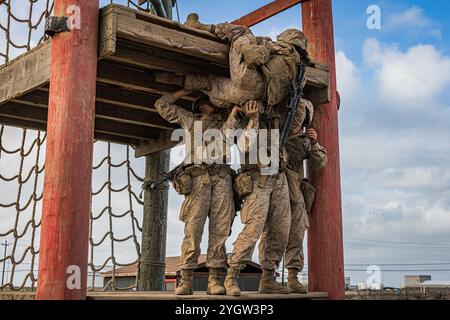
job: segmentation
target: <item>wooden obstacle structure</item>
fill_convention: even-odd
[[[228,45],[210,33],[187,27],[182,24],[119,5],[111,4],[100,11],[99,48],[96,95],[95,139],[137,146],[136,155],[140,156],[172,147],[168,137],[175,126],[162,119],[154,108],[154,104],[161,94],[179,89],[182,82],[182,75],[191,74],[210,74],[224,76],[228,76]],[[34,129],[45,130],[47,123],[47,112],[50,76],[51,52],[51,39],[0,68],[0,123]],[[327,66],[317,63],[314,68],[308,66],[305,96],[318,105],[329,101],[329,72]],[[192,100],[187,98],[182,101],[182,105],[189,108]]]
[[[92,139],[96,139],[135,146],[136,156],[146,156],[171,147],[170,132],[177,127],[168,123],[158,115],[154,108],[155,101],[163,94],[180,88],[183,75],[191,73],[228,76],[228,45],[209,33],[190,28],[178,23],[118,5],[110,5],[98,11],[98,2],[79,0],[55,0],[55,15],[63,17],[68,6],[75,4],[81,7],[83,28],[60,34],[21,56],[0,67],[0,124],[48,131],[39,268],[37,299],[86,299],[86,285],[83,280],[81,289],[70,290],[65,286],[67,266],[81,266],[82,280],[87,266],[87,241],[92,169]],[[332,0],[277,0],[235,22],[250,26],[301,2],[303,17],[303,30],[310,43],[310,55],[317,63],[307,70],[307,84],[304,96],[318,106],[315,120],[320,142],[327,148],[329,156],[328,167],[312,180],[320,191],[311,215],[311,227],[308,233],[309,286],[311,291],[326,291],[329,295],[319,293],[320,298],[344,299],[343,255],[336,83],[332,10]],[[87,294],[88,298],[116,298],[121,295]],[[189,108],[194,97],[187,97],[180,102],[183,107]],[[77,61],[76,54],[82,55],[85,61]],[[80,139],[71,144],[74,133]]]

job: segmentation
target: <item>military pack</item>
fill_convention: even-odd
[[[178,170],[178,171],[175,175],[172,182],[175,190],[178,194],[183,195],[188,195],[191,193],[192,189],[192,178],[190,174],[190,173],[185,170]]]
[[[243,198],[250,194],[253,190],[253,179],[249,172],[240,172],[236,177],[234,181],[234,190],[239,197]]]

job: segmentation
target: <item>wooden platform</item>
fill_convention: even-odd
[[[262,294],[251,292],[244,292],[240,297],[222,296],[214,296],[208,295],[204,292],[196,292],[191,296],[176,296],[173,291],[165,291],[163,292],[88,292],[87,297],[88,300],[219,300],[223,301],[250,300],[254,301],[257,300],[322,300],[327,299],[328,294],[324,292],[303,294],[292,294],[274,295]],[[34,293],[30,292],[0,292],[0,300],[34,300]]]
[[[178,23],[119,5],[110,5],[100,10],[100,28],[95,127],[95,138],[139,147],[135,153],[139,156],[169,147],[167,138],[175,127],[168,123],[157,114],[154,108],[154,103],[161,94],[180,88],[180,75],[191,73],[200,74],[228,75],[228,45],[209,33],[190,28]],[[15,126],[42,130],[46,130],[51,53],[51,39],[23,55],[0,67],[0,123]],[[308,68],[305,96],[316,104],[329,102],[329,72],[326,66],[316,64],[314,68]],[[187,98],[181,103],[188,108],[192,99]],[[169,76],[162,76],[160,70],[170,72]]]

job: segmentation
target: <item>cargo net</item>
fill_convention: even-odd
[[[96,141],[94,145],[92,208],[90,219],[88,289],[93,290],[128,290],[137,288],[140,253],[141,227],[143,204],[139,197],[144,171],[144,163],[135,159],[132,147]],[[46,133],[42,132],[6,126],[0,124],[0,269],[1,282],[0,290],[14,290],[31,291],[36,289],[39,255],[39,246],[43,189]],[[53,0],[0,0],[0,66],[8,62],[31,49],[45,40],[44,31],[45,19],[53,11]],[[145,2],[139,7],[138,1],[100,0],[100,7],[113,3],[124,5],[155,13],[155,9],[150,2]],[[132,265],[136,276],[127,282],[121,281],[116,275],[116,269]],[[167,5],[164,1],[159,7]]]

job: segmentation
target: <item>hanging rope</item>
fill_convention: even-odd
[[[93,184],[100,184],[92,193],[92,211],[90,215],[88,286],[90,290],[128,290],[137,288],[137,276],[131,282],[125,284],[119,280],[117,268],[132,266],[138,276],[139,270],[142,211],[142,203],[137,194],[143,181],[144,162],[133,159],[131,147],[103,142],[94,142],[94,158],[99,160],[93,164]],[[42,203],[46,136],[44,132],[9,127],[0,124],[0,243],[8,244],[6,256],[0,251],[0,273],[5,263],[5,272],[0,290],[36,290]],[[53,10],[53,0],[0,0],[0,66],[26,52],[46,39],[43,31],[45,20]],[[148,1],[141,7],[133,0],[110,0],[109,3],[116,3],[153,13],[155,11]],[[125,178],[125,182],[120,185],[120,180]],[[123,161],[114,160],[123,157]],[[107,201],[104,206],[101,201]]]

